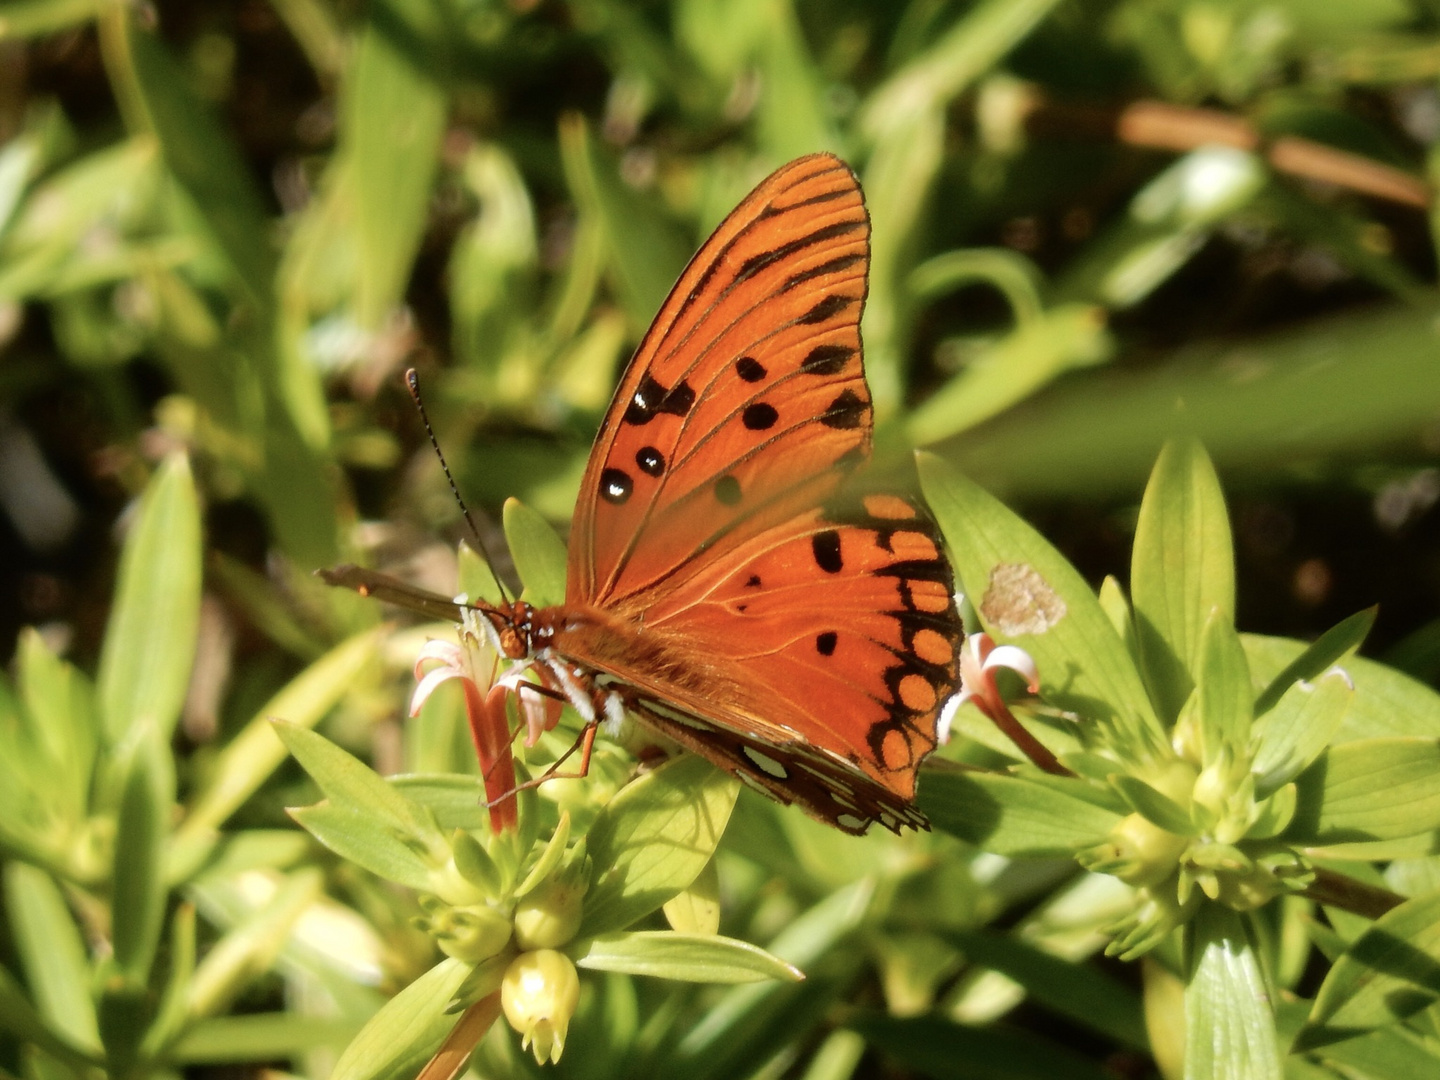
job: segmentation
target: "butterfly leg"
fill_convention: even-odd
[[[540,776],[515,786],[500,796],[485,803],[487,809],[515,796],[519,792],[533,788],[553,779],[582,779],[587,777],[599,721],[592,721],[586,724],[580,735],[571,746]],[[577,749],[581,751],[581,759],[578,766],[574,771],[566,772],[559,771],[560,767]]]

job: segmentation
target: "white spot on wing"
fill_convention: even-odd
[[[781,762],[755,749],[748,744],[741,748],[745,756],[759,769],[768,775],[777,779],[784,780],[789,778],[789,772]]]

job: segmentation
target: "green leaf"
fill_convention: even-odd
[[[1216,607],[1206,622],[1202,634],[1196,670],[1197,684],[1192,696],[1182,708],[1181,717],[1199,734],[1201,763],[1207,765],[1217,760],[1224,750],[1228,750],[1232,760],[1243,755],[1248,745],[1252,716],[1252,690],[1248,665],[1243,648],[1229,616]]]
[[[1231,532],[1218,479],[1204,450],[1194,439],[1168,442],[1157,460],[1141,506],[1132,555],[1131,592],[1138,644],[1148,682],[1161,717],[1173,722],[1200,677],[1205,627],[1216,610],[1221,618],[1233,623],[1235,587]]]
[[[24,965],[26,978],[41,1017],[59,1034],[85,1052],[99,1054],[100,1043],[85,943],[58,886],[46,872],[19,861],[9,861],[3,867],[5,906],[13,941]]]
[[[1312,1055],[1332,1066],[1341,1066],[1341,1075],[1349,1073],[1367,1080],[1406,1080],[1435,1075],[1440,1071],[1440,1053],[1433,1038],[1428,1038],[1404,1027],[1394,1026],[1374,1030],[1364,1035],[1338,1043],[1327,1045]],[[1315,1080],[1332,1080],[1335,1071],[1327,1071]]]
[[[1269,992],[1257,954],[1248,939],[1240,915],[1219,905],[1205,903],[1188,927],[1190,967],[1185,993],[1185,1076],[1187,1080],[1280,1080],[1283,1074]]]
[[[1062,304],[1020,325],[978,354],[909,416],[905,427],[910,441],[918,446],[937,442],[966,430],[1021,401],[1069,369],[1094,364],[1109,358],[1115,347],[1106,329],[1104,310],[1089,304]]]
[[[227,1011],[241,992],[270,970],[299,919],[323,895],[323,877],[318,869],[312,867],[288,876],[272,898],[217,941],[208,951],[191,978],[187,997],[188,1011],[194,1017],[207,1017]]]
[[[187,902],[179,905],[171,919],[166,981],[154,1011],[154,1017],[142,1045],[142,1055],[153,1059],[161,1054],[174,1037],[185,1029],[188,1020],[187,1003],[196,960],[196,906]]]
[[[435,815],[439,827],[447,833],[456,828],[486,832],[490,829],[489,812],[485,805],[487,799],[482,778],[469,775],[412,773],[388,778],[391,785],[415,803],[429,808]]]
[[[48,759],[46,774],[46,801],[55,806],[65,820],[78,824],[86,816],[98,739],[98,726],[91,688],[79,671],[50,652],[37,632],[27,627],[18,637],[16,659],[18,681],[29,733]]]
[[[560,126],[560,148],[567,184],[583,216],[601,223],[610,266],[632,325],[637,331],[648,326],[683,269],[693,248],[658,211],[653,200],[643,199],[621,181],[617,164],[592,140],[584,120],[573,114],[562,118]]]
[[[286,746],[330,799],[327,813],[309,820],[324,820],[333,825],[342,820],[370,825],[414,852],[417,858],[431,865],[441,865],[448,859],[449,851],[444,835],[430,812],[407,798],[359,760],[318,734],[284,722],[274,722],[274,728]]]
[[[132,989],[146,987],[162,928],[168,889],[165,873],[165,848],[175,796],[174,764],[167,744],[149,724],[131,731],[131,744],[122,766],[122,781],[115,839],[111,917],[114,960]]]
[[[289,809],[290,816],[327,848],[383,878],[422,892],[433,890],[435,864],[421,853],[384,819],[352,804],[340,805],[324,802],[313,806]]]
[[[134,726],[149,724],[167,739],[178,718],[188,685],[196,648],[201,588],[200,510],[188,462],[183,452],[167,457],[147,486],[121,554],[117,590],[102,648],[98,680],[99,702],[109,744],[117,745]]]
[[[1343,668],[1355,684],[1355,696],[1335,738],[1337,742],[1388,736],[1435,736],[1437,727],[1436,717],[1440,715],[1440,695],[1434,689],[1394,668],[1356,655],[1344,658]],[[1254,677],[1259,683],[1273,685],[1280,681],[1277,674],[1306,651],[1306,644],[1290,639],[1252,635],[1241,635]]]
[[[1415,838],[1414,849],[1398,850],[1391,856],[1429,854],[1433,849],[1433,832],[1440,827],[1440,740],[1433,738],[1381,738],[1335,744],[1297,779],[1298,804],[1293,822],[1282,836],[1287,843],[1305,848],[1316,854],[1339,845]]]
[[[798,981],[804,977],[798,969],[754,945],[718,935],[681,934],[669,930],[603,934],[583,942],[570,951],[579,967],[694,982],[719,983],[745,983],[768,980]]]
[[[1355,693],[1353,684],[1344,670],[1333,668],[1312,683],[1304,676],[1292,682],[1272,709],[1260,716],[1254,727],[1251,770],[1256,774],[1256,798],[1263,798],[1294,779],[1316,759],[1330,743],[1344,719]]]
[[[917,454],[922,487],[954,557],[956,571],[986,630],[999,641],[1017,644],[1037,661],[1044,700],[1079,714],[1086,722],[1104,725],[1129,756],[1143,758],[1164,755],[1166,741],[1128,651],[1093,593],[1070,564],[1034,530],[999,502],[931,453]]]
[[[566,546],[549,523],[539,514],[512,497],[504,503],[503,522],[508,545],[521,579],[525,586],[525,598],[539,608],[565,603],[567,554]]]
[[[385,1004],[370,1020],[344,1051],[331,1074],[331,1080],[396,1080],[403,1076],[413,1076],[456,1024],[457,1017],[445,1011],[451,999],[472,971],[472,965],[448,958],[425,973]]]
[[[713,935],[718,933],[721,911],[720,886],[716,861],[712,859],[698,877],[686,888],[666,902],[663,908],[666,919],[672,929],[680,933],[696,935]]]
[[[1379,918],[1345,950],[1328,973],[1314,1001],[1307,1027],[1301,1036],[1301,1045],[1308,1048],[1342,1040],[1404,1019],[1440,1000],[1440,891],[1406,901]]]
[[[1270,682],[1257,698],[1255,704],[1255,715],[1261,716],[1274,707],[1297,681],[1304,679],[1314,680],[1333,665],[1342,662],[1360,647],[1372,627],[1379,607],[1371,607],[1356,613],[1330,628],[1292,660]]]
[[[366,330],[378,329],[393,308],[402,302],[411,267],[425,227],[447,114],[447,96],[434,80],[434,71],[418,69],[413,50],[404,50],[372,21],[362,30],[342,88],[339,121],[340,165],[351,174],[349,188],[355,196],[355,229],[358,242],[356,308],[358,321]]]
[[[631,782],[603,809],[586,836],[594,870],[579,936],[589,937],[624,929],[691,884],[711,858],[729,819],[739,787],[737,780],[696,756],[686,754]]]
[[[8,0],[0,17],[0,39],[12,39],[54,34],[91,20],[114,5],[114,0]]]
[[[904,1067],[904,1071],[942,1080],[1045,1080],[1062,1076],[1068,1080],[1102,1080],[1112,1074],[1081,1053],[1037,1033],[993,1025],[981,1028],[962,1025],[941,1017],[896,1018],[867,1011],[846,1019],[846,1026],[862,1034],[869,1044]]]
[[[1014,935],[990,931],[944,930],[941,935],[965,954],[966,961],[1000,972],[1023,986],[1027,994],[1044,1007],[1143,1052],[1149,1048],[1141,1002],[1133,990],[1096,967],[1055,956]]]
[[[218,245],[237,272],[252,298],[264,304],[269,300],[275,265],[264,203],[243,158],[223,128],[191,91],[184,73],[157,36],[139,29],[127,18],[111,24],[122,28],[119,33],[105,38],[112,78],[136,96],[130,100],[144,110],[144,118],[158,139],[167,166],[200,213]]]
[[[257,1061],[298,1057],[314,1049],[346,1043],[356,1032],[356,1023],[348,1019],[301,1015],[290,1012],[276,1012],[221,1017],[204,1020],[192,1027],[168,1052],[169,1058],[179,1064],[243,1064]]]
[[[55,1032],[36,1012],[12,974],[5,967],[0,967],[0,1030],[8,1032],[27,1043],[32,1044],[79,1071],[96,1066],[98,1062]]]
[[[373,666],[384,632],[376,628],[351,637],[310,665],[270,699],[216,757],[207,780],[193,799],[184,822],[176,837],[175,847],[180,855],[206,844],[211,833],[250,797],[285,759],[287,751],[271,724],[276,716],[294,727],[313,727],[350,691],[361,674]],[[177,865],[186,861],[177,855]]]
[[[1016,856],[1066,856],[1103,840],[1120,820],[1122,815],[1097,803],[1097,797],[1085,781],[1054,778],[1055,783],[1025,776],[927,769],[916,800],[935,827],[997,854]]]
[[[770,981],[733,987],[718,999],[660,1063],[656,1075],[683,1076],[690,1080],[753,1075],[801,1032],[813,1030],[832,1011],[851,979],[858,975],[866,961],[854,937],[869,913],[875,892],[874,881],[862,878],[833,892],[800,915],[769,943],[767,951],[801,970],[823,972],[800,982]]]

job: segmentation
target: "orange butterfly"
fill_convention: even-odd
[[[932,524],[912,503],[895,495],[868,495],[851,505],[834,503],[843,478],[870,453],[872,412],[862,365],[859,324],[867,287],[870,227],[858,181],[846,165],[830,154],[797,158],[768,177],[721,224],[683,272],[631,361],[602,422],[582,481],[569,548],[566,603],[539,610],[521,601],[476,605],[503,655],[535,666],[545,684],[561,691],[590,727],[627,713],[782,804],[797,803],[813,817],[857,835],[876,820],[889,829],[929,827],[912,803],[919,764],[936,747],[937,716],[958,685],[957,656],[963,632],[952,597],[952,576]],[[339,567],[326,580],[452,618],[452,603],[353,567]]]

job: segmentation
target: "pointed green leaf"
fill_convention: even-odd
[[[560,148],[567,184],[582,214],[601,224],[610,270],[616,280],[627,313],[637,332],[649,325],[694,249],[662,215],[652,200],[642,199],[620,179],[618,166],[610,155],[597,146],[583,120],[574,115],[561,119]]]
[[[1226,747],[1235,758],[1243,754],[1248,744],[1252,714],[1252,689],[1248,664],[1238,635],[1229,616],[1218,608],[1213,608],[1202,633],[1194,674],[1197,680],[1193,698],[1183,708],[1200,733],[1202,765],[1214,762]]]
[[[1329,629],[1286,665],[1284,669],[1271,680],[1255,702],[1255,715],[1260,716],[1276,705],[1294,683],[1302,679],[1314,679],[1333,665],[1342,661],[1359,648],[1373,625],[1378,608],[1372,607],[1355,613]]]
[[[207,783],[196,794],[176,839],[175,848],[182,853],[204,844],[212,830],[218,827],[263,784],[286,757],[287,750],[272,728],[271,719],[277,717],[295,726],[313,727],[344,697],[361,674],[373,665],[384,631],[375,629],[352,636],[310,665],[270,699],[221,752],[211,766]]]
[[[1185,1051],[1185,1080],[1280,1080],[1283,1074],[1270,995],[1258,958],[1239,915],[1218,905],[1205,903],[1186,931],[1193,937],[1189,945],[1190,972],[1185,991],[1186,1046]]]
[[[680,933],[700,935],[713,935],[718,933],[721,913],[720,888],[716,863],[713,858],[693,883],[663,905],[664,914],[671,928]]]
[[[418,891],[427,892],[433,888],[435,864],[404,839],[387,821],[352,804],[338,806],[326,801],[313,806],[289,809],[290,816],[328,849],[385,879]]]
[[[1440,693],[1416,679],[1384,664],[1352,654],[1344,659],[1343,668],[1353,681],[1356,694],[1334,741],[1341,742],[1378,737],[1403,736],[1430,736],[1435,734],[1435,717],[1440,714]],[[1279,673],[1306,651],[1305,643],[1291,639],[1246,634],[1242,638],[1256,683],[1272,686],[1280,682]],[[1327,669],[1322,667],[1303,676],[1313,679]]]
[[[123,765],[121,794],[116,829],[111,913],[114,960],[132,988],[143,988],[148,980],[162,928],[168,891],[164,865],[166,840],[175,797],[174,764],[167,745],[152,726],[132,729],[130,750]]]
[[[654,910],[694,881],[712,856],[729,819],[740,786],[735,779],[694,755],[684,755],[631,782],[604,808],[587,835],[588,850],[595,867],[579,936],[590,937],[622,929]]]
[[[1044,950],[1015,934],[984,930],[946,930],[942,931],[944,939],[961,950],[967,961],[999,972],[1021,984],[1029,996],[1043,1006],[1136,1049],[1147,1050],[1149,1046],[1140,999],[1130,987],[1093,965],[1081,964]]]
[[[934,454],[917,454],[922,487],[953,555],[957,574],[988,632],[998,640],[1021,646],[1038,662],[1044,700],[1081,715],[1083,722],[1104,724],[1137,757],[1164,753],[1165,739],[1128,650],[1089,587],[1069,563],[1030,526]]]
[[[1314,849],[1357,843],[1416,838],[1417,849],[1408,854],[1430,854],[1433,846],[1429,838],[1440,826],[1440,740],[1433,738],[1378,738],[1331,745],[1297,780],[1298,803],[1294,820],[1283,836],[1287,843]]]
[[[567,554],[566,547],[553,528],[541,515],[512,497],[506,501],[503,511],[503,521],[508,545],[517,570],[525,587],[525,596],[530,603],[540,607],[557,605],[565,603]]]
[[[291,724],[277,721],[273,727],[286,746],[329,798],[332,807],[344,811],[352,811],[374,821],[420,853],[440,863],[448,857],[448,845],[432,814],[422,806],[413,802],[355,757],[316,733]]]
[[[599,935],[578,945],[573,952],[578,967],[694,982],[721,983],[745,983],[769,980],[799,981],[804,976],[797,968],[753,945],[727,937],[676,933],[671,931],[643,931]]]
[[[96,1066],[98,1062],[62,1037],[38,1015],[19,984],[7,969],[0,967],[0,1029],[36,1046],[79,1071]]]
[[[472,965],[448,958],[417,979],[384,1005],[364,1027],[342,1054],[330,1075],[332,1080],[397,1080],[401,1077],[415,1075],[457,1022],[457,1016],[445,1011],[451,999],[472,971]]]
[[[3,866],[5,907],[14,943],[24,965],[26,978],[38,1010],[49,1025],[77,1047],[98,1055],[100,1043],[85,943],[57,884],[46,872],[19,861],[9,861]]]
[[[199,506],[187,458],[178,452],[165,460],[147,485],[121,554],[117,591],[102,649],[98,682],[99,701],[108,741],[114,746],[137,724],[150,723],[165,738],[173,729],[185,697],[195,653],[201,589],[201,543]]]
[[[1339,729],[1354,696],[1354,687],[1347,673],[1339,668],[1332,668],[1313,683],[1304,678],[1292,682],[1273,708],[1258,718],[1253,732],[1252,769],[1256,776],[1256,796],[1261,799],[1294,779],[1323,752]]]
[[[21,632],[17,645],[16,663],[20,695],[24,705],[30,734],[48,759],[46,798],[71,822],[79,823],[86,815],[98,739],[98,727],[91,687],[80,672],[51,653],[37,632],[29,628]]]
[[[916,804],[928,815],[934,826],[997,854],[1016,856],[1063,856],[1102,841],[1123,815],[1096,803],[1097,797],[1085,781],[1052,778],[1056,784],[1026,776],[929,769],[922,778]]]
[[[1235,590],[1232,539],[1220,484],[1209,459],[1198,442],[1189,439],[1167,443],[1156,463],[1142,503],[1132,555],[1131,592],[1138,641],[1148,683],[1163,719],[1173,721],[1196,683],[1201,663],[1203,631],[1214,610],[1233,623]]]
[[[322,1047],[343,1045],[356,1033],[357,1023],[349,1018],[303,1015],[292,1011],[227,1016],[200,1021],[168,1052],[171,1059],[180,1064],[240,1064],[263,1060],[293,1058]]]
[[[389,38],[374,21],[362,31],[342,89],[339,121],[340,167],[348,170],[355,199],[355,228],[358,241],[356,308],[359,323],[368,330],[380,327],[392,308],[402,303],[413,260],[425,228],[447,113],[446,95],[434,79],[434,72],[417,67],[415,53]]]
[[[165,985],[154,1012],[154,1018],[142,1046],[142,1053],[152,1058],[159,1056],[167,1046],[186,1026],[188,996],[196,960],[196,909],[193,903],[186,902],[179,905],[171,921],[170,945]]]
[[[194,972],[187,997],[188,1011],[194,1017],[212,1016],[227,1011],[239,994],[270,970],[299,919],[323,893],[323,879],[319,870],[312,867],[288,876],[270,900],[229,931],[212,946]]]
[[[1440,891],[1404,902],[1378,919],[1345,950],[1328,973],[1314,1001],[1307,1028],[1301,1037],[1302,1045],[1311,1047],[1352,1037],[1368,1030],[1396,1023],[1440,999]]]

